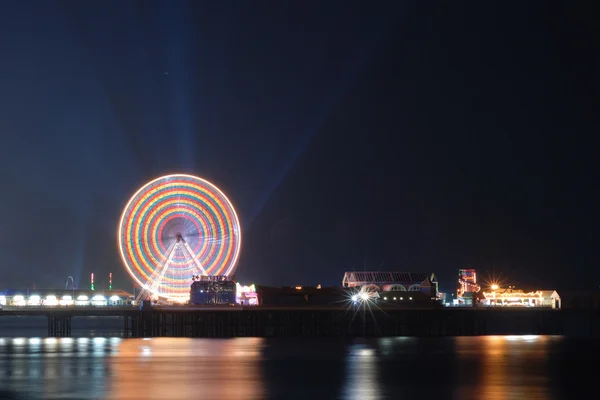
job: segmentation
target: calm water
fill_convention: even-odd
[[[160,338],[154,339],[84,338],[0,338],[0,399],[270,399],[424,399],[573,399],[583,394],[588,398],[598,398],[592,389],[600,348],[598,341],[538,336],[497,336],[436,339],[398,338],[347,341],[323,339],[299,340],[244,338],[219,340],[215,339]]]

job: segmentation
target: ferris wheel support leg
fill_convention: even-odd
[[[196,265],[197,268],[201,271],[202,275],[207,275],[207,273],[197,258],[195,257],[193,252],[189,245],[184,241],[183,243],[185,248]]]
[[[169,257],[167,259],[160,269],[156,269],[150,278],[146,282],[142,289],[136,298],[136,301],[138,301],[148,293],[152,294],[158,285],[155,285],[155,282],[160,282],[174,255],[178,247],[179,243],[175,241],[170,247]]]
[[[176,251],[179,246],[179,242],[178,244],[177,242],[170,254],[169,257],[163,266],[158,277],[152,283],[150,290],[153,294],[156,289],[157,289],[165,274],[171,262]]]

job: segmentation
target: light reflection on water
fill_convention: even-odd
[[[456,387],[455,395],[459,398],[475,398],[479,395],[481,399],[497,400],[521,398],[526,399],[545,399],[552,398],[549,391],[550,385],[548,374],[542,373],[547,365],[550,352],[548,347],[552,340],[556,341],[559,339],[546,336],[523,335],[525,336],[488,336],[483,339],[473,341],[466,337],[456,338],[456,351],[465,357],[480,357],[479,385],[475,386],[467,384]]]
[[[161,338],[149,340],[124,340],[119,347],[119,362],[111,363],[114,366],[108,398],[116,399],[140,398],[147,399],[194,399],[198,398],[215,399],[260,399],[265,397],[260,376],[261,339],[250,338],[223,340],[208,340]]]
[[[573,398],[577,393],[576,379],[568,376],[569,371],[576,375],[578,366],[595,361],[600,353],[600,345],[593,341],[584,342],[558,337],[536,336],[490,336],[437,339],[393,338],[367,340],[297,339],[261,339],[257,338],[213,339],[163,338],[147,339],[89,338],[0,338],[0,398],[25,399],[263,399],[271,398],[292,399],[406,399],[430,397],[441,399],[540,399]]]
[[[378,382],[377,365],[377,357],[374,349],[368,347],[363,345],[355,345],[351,347],[347,357],[347,382],[342,392],[344,397],[348,399],[378,399],[382,398]]]

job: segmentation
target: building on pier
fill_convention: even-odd
[[[349,298],[347,291],[338,287],[323,287],[319,286],[315,287],[300,286],[290,287],[275,287],[257,286],[256,291],[261,305],[270,306],[316,306],[337,305],[344,304]]]
[[[122,290],[88,290],[50,289],[20,290],[8,289],[0,293],[0,305],[5,306],[46,306],[50,307],[71,306],[117,306],[131,304],[133,300],[132,294]]]
[[[256,306],[260,304],[259,297],[254,284],[248,286],[246,285],[242,285],[236,282],[236,303],[240,305],[249,306]]]
[[[236,284],[232,280],[220,279],[212,279],[210,280],[194,280],[191,286],[190,293],[190,302],[195,305],[236,305]]]
[[[345,272],[342,282],[342,287],[347,288],[362,288],[370,291],[374,291],[378,292],[380,296],[384,296],[386,292],[419,292],[423,294],[428,298],[437,297],[438,291],[438,281],[434,273],[410,272],[384,272],[362,271]]]
[[[501,288],[493,289],[488,292],[483,292],[483,297],[480,301],[481,304],[487,306],[497,306],[546,307],[556,309],[560,309],[562,305],[560,297],[556,290],[536,290],[526,292],[509,286],[508,288]]]

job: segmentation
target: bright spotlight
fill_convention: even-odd
[[[369,299],[369,295],[366,293],[361,293],[360,296],[362,300],[366,300],[365,301]]]
[[[496,284],[492,284],[491,287],[492,290],[498,290],[499,288],[500,287]]]
[[[357,295],[353,295],[351,298],[353,302],[354,300],[354,302],[358,301],[358,297]]]

